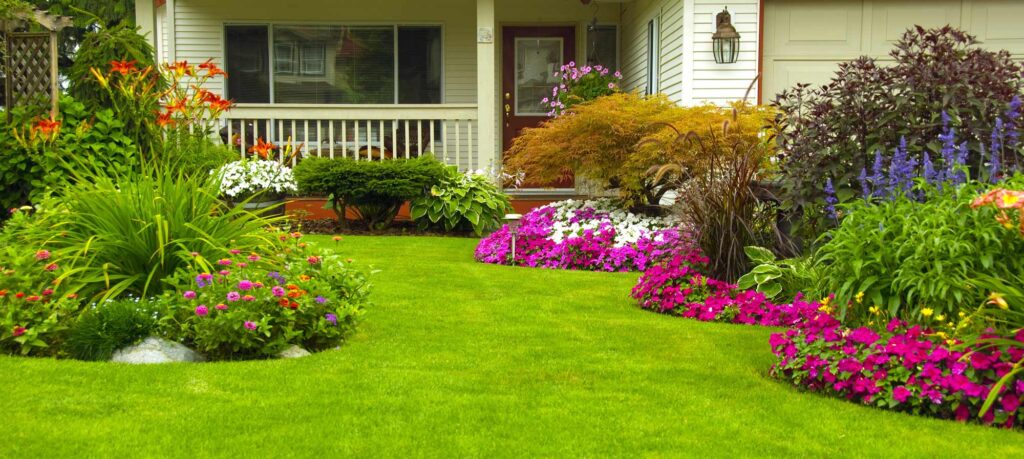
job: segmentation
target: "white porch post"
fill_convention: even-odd
[[[148,42],[153,46],[154,50],[157,48],[157,43],[155,19],[155,5],[153,0],[135,0],[135,18],[136,24],[140,29],[140,33],[146,37]]]
[[[500,162],[499,129],[500,118],[497,105],[498,99],[498,87],[496,39],[497,32],[495,12],[495,0],[477,0],[477,92],[479,143],[479,148],[476,167],[484,167],[490,163],[497,168],[501,166]]]

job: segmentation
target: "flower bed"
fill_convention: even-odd
[[[670,255],[690,250],[689,233],[678,226],[679,222],[671,218],[645,217],[622,210],[614,206],[610,200],[583,201],[567,200],[540,207],[524,215],[519,225],[514,261],[511,251],[512,233],[507,225],[481,241],[475,252],[476,260],[486,263],[546,268],[619,272],[641,270]]]
[[[777,304],[770,302],[762,292],[738,289],[736,285],[706,277],[697,270],[709,261],[696,250],[685,254],[677,254],[663,263],[651,267],[645,271],[632,291],[633,298],[637,299],[641,308],[698,320],[765,326],[789,326],[797,324],[817,314],[820,304],[805,301],[799,295],[791,304]]]
[[[910,326],[898,320],[891,321],[883,334],[867,328],[846,329],[830,314],[822,313],[792,329],[771,336],[770,343],[773,351],[779,360],[772,366],[772,374],[799,387],[882,408],[963,421],[972,420],[1008,427],[1019,427],[1024,420],[1024,410],[1020,409],[1024,391],[1024,380],[1019,379],[1004,386],[992,409],[979,417],[985,399],[999,380],[1014,368],[1014,363],[1024,357],[1024,331],[1018,331],[1013,339],[1023,345],[995,347],[977,350],[958,346],[959,342],[951,340],[918,325]]]

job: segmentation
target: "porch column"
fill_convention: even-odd
[[[497,105],[498,97],[497,54],[495,40],[497,29],[495,14],[495,0],[476,0],[477,8],[477,92],[479,143],[479,148],[476,167],[484,168],[490,164],[497,168],[501,167],[500,159],[499,128],[500,118]]]

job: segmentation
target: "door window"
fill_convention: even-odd
[[[545,116],[551,111],[551,107],[543,103],[543,99],[551,97],[553,87],[561,80],[555,74],[563,64],[564,46],[562,37],[542,37],[540,38],[517,38],[515,44],[515,115],[520,116]]]

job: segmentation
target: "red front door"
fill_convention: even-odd
[[[551,107],[542,103],[542,99],[551,97],[553,89],[561,80],[553,74],[563,65],[573,60],[575,55],[575,28],[570,26],[560,27],[503,27],[502,75],[502,102],[504,113],[503,134],[503,146],[506,151],[511,145],[512,141],[524,128],[535,127],[548,118]],[[574,181],[570,179],[548,184],[532,183],[527,176],[525,188],[574,188]]]

